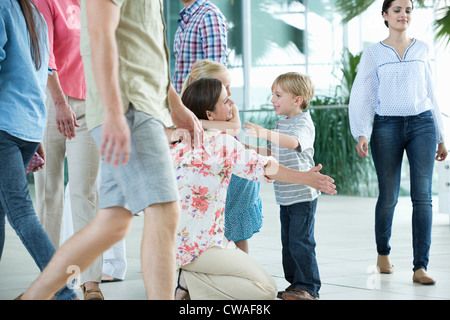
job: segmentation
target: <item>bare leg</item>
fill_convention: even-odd
[[[141,259],[142,271],[148,299],[170,300],[174,299],[176,258],[175,251],[175,240],[180,214],[178,202],[169,202],[171,203],[154,204],[144,210],[144,226],[141,250]]]
[[[241,240],[243,241],[239,241],[235,243],[237,247],[243,251],[248,254],[249,252],[248,240]]]
[[[184,300],[188,295],[188,289],[187,284],[184,278],[182,270],[180,270],[179,279],[178,278],[177,288],[175,292],[175,300]]]
[[[120,207],[114,207],[106,209],[99,210],[95,218],[84,228],[75,234],[62,245],[56,252],[54,256],[35,282],[31,286],[20,298],[24,300],[29,299],[50,299],[54,294],[71,280],[77,276],[96,260],[96,258],[118,241],[124,238],[128,231],[132,220],[132,216],[130,212]]]

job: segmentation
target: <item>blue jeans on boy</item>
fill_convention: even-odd
[[[427,111],[415,116],[402,117],[384,116],[375,116],[372,135],[370,144],[379,184],[379,195],[375,211],[375,232],[378,255],[389,255],[391,248],[389,243],[394,212],[398,197],[400,186],[402,164],[404,151],[406,151],[410,167],[410,177],[411,197],[413,209],[412,218],[413,252],[414,252],[413,271],[423,267],[427,271],[431,241],[432,215],[432,199],[431,195],[433,171],[437,145],[434,121],[431,111]]]
[[[281,236],[282,244],[282,262],[285,278],[293,289],[301,289],[318,298],[321,284],[318,266],[315,253],[316,242],[314,236],[315,214],[317,203],[317,198],[312,201],[296,203],[288,206],[280,205]]]
[[[30,195],[27,181],[25,173],[25,168],[32,158],[39,145],[39,143],[25,141],[10,135],[4,131],[0,131],[0,261],[2,255],[5,239],[5,215],[11,225],[34,260],[40,270],[42,271],[55,253],[55,249],[40,223],[36,215]],[[56,295],[56,300],[72,300],[77,297],[76,293],[65,286]]]

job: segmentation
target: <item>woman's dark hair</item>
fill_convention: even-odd
[[[196,115],[198,119],[202,119],[206,120],[208,119],[206,111],[214,111],[218,100],[222,91],[223,86],[221,81],[217,79],[211,78],[202,78],[191,83],[185,90],[181,98],[184,105],[189,109]]]
[[[385,13],[387,14],[388,13],[388,9],[390,8],[392,4],[395,0],[386,0],[383,2],[382,9],[382,14]],[[385,19],[384,24],[387,25],[385,26],[389,28],[388,22]],[[413,0],[410,0],[413,8],[414,4],[413,5]]]
[[[30,38],[31,48],[31,55],[33,59],[36,69],[37,70],[41,68],[42,60],[41,52],[40,48],[39,29],[38,31],[39,26],[36,22],[35,15],[38,10],[32,1],[28,0],[18,0],[20,7],[25,19]]]

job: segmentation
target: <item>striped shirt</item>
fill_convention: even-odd
[[[226,19],[218,8],[208,0],[199,0],[187,8],[184,8],[180,13],[179,26],[175,34],[174,44],[175,64],[175,69],[173,77],[173,83],[177,92],[180,93],[185,79],[191,71],[192,66],[197,60],[206,59],[212,60],[226,65],[227,55],[227,37],[228,29]]]
[[[299,142],[299,146],[295,149],[290,149],[282,147],[274,143],[269,143],[267,148],[271,151],[271,155],[281,164],[289,168],[301,171],[307,171],[314,167],[314,150],[315,128],[309,112],[305,111],[300,114],[291,118],[281,118],[279,121],[275,130],[280,133],[289,135],[295,137]],[[315,199],[320,193],[319,191],[306,185],[293,184],[274,181],[274,187],[276,200],[277,204],[286,206],[296,203],[311,201]]]
[[[383,116],[414,116],[431,109],[434,118],[438,142],[444,142],[443,126],[441,115],[435,96],[429,57],[429,47],[425,42],[415,39],[405,52],[403,58],[399,56],[395,49],[381,42],[375,44],[369,47],[363,52],[351,93],[349,105],[349,117],[352,135],[357,141],[361,135],[369,139],[372,132],[372,124],[375,114]]]

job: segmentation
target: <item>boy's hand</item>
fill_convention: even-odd
[[[249,131],[246,131],[245,134],[251,137],[258,138],[263,138],[269,140],[271,140],[269,138],[270,130],[265,129],[265,128],[253,123],[246,121],[246,124],[248,125],[243,125],[243,127],[249,129]]]

